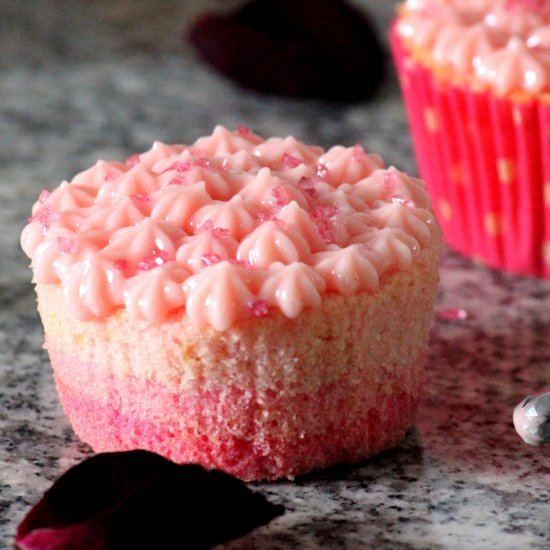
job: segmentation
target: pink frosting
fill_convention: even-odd
[[[159,323],[174,311],[183,311],[193,323],[223,331],[243,318],[268,315],[277,310],[294,319],[304,308],[318,306],[324,293],[335,292],[347,295],[363,291],[376,291],[385,272],[409,269],[421,250],[433,246],[436,226],[423,183],[393,168],[385,169],[379,156],[367,154],[360,145],[323,149],[302,143],[291,137],[264,139],[241,127],[235,133],[218,126],[211,136],[202,137],[190,146],[155,143],[150,151],[130,157],[125,163],[101,161],[51,192],[43,191],[33,208],[32,215],[21,236],[22,247],[31,260],[35,283],[62,284],[69,308],[81,320],[109,316],[124,307],[130,318]]]
[[[434,62],[443,68],[452,70],[455,75],[489,88],[502,95],[520,91],[536,94],[550,92],[550,2],[546,0],[406,0],[396,28],[413,50],[430,52]]]

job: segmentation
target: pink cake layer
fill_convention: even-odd
[[[223,332],[198,328],[181,312],[176,312],[159,324],[129,319],[124,311],[98,320],[80,321],[70,314],[59,285],[37,284],[39,307],[60,398],[77,434],[97,451],[143,448],[155,451],[181,462],[196,462],[230,472],[246,480],[286,478],[336,464],[357,462],[395,444],[413,423],[415,409],[422,390],[423,363],[437,281],[438,247],[421,252],[410,271],[394,272],[383,279],[380,290],[352,295],[327,294],[319,307],[306,309],[294,320],[279,314],[244,321]]]
[[[246,480],[287,477],[336,464],[357,462],[397,443],[411,425],[420,391],[420,384],[385,395],[374,396],[367,379],[350,387],[335,383],[321,388],[314,394],[303,393],[290,396],[274,392],[259,405],[249,393],[230,388],[216,393],[207,391],[175,393],[166,387],[132,379],[120,381],[115,388],[103,381],[89,381],[95,391],[102,391],[100,399],[92,392],[57,378],[57,386],[61,400],[78,436],[99,452],[140,448],[146,448],[181,463],[201,463],[207,467],[218,468]],[[59,357],[56,363],[69,370],[84,367],[68,357]],[[291,419],[301,419],[298,424]]]

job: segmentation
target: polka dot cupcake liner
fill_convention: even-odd
[[[438,78],[430,69],[411,58],[403,48],[394,26],[391,32],[391,44],[407,112],[420,175],[426,182],[447,242],[452,248],[491,267],[517,273],[550,278],[550,102],[544,98],[519,100],[503,97]]]

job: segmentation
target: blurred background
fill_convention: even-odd
[[[327,147],[337,143],[350,145],[360,141],[368,151],[382,154],[388,163],[410,171],[414,170],[406,124],[388,53],[385,83],[371,100],[344,104],[313,99],[281,97],[245,89],[221,75],[201,60],[186,38],[190,25],[207,12],[229,13],[246,3],[238,0],[168,0],[72,1],[56,0],[0,1],[0,192],[2,225],[21,229],[41,188],[50,189],[101,159],[122,160],[131,154],[148,149],[155,140],[171,143],[190,143],[220,124],[232,129],[244,124],[263,136],[293,135],[302,140]],[[29,274],[23,268],[27,261],[20,251],[17,234],[9,230],[0,234],[0,248],[4,257],[0,269],[0,282]],[[385,47],[387,29],[394,10],[394,2],[354,1],[352,5],[371,16],[378,36]],[[22,269],[13,275],[11,265],[18,265]]]
[[[155,140],[171,143],[190,143],[220,124],[232,129],[244,123],[262,136],[293,135],[302,140],[327,147],[337,143],[351,145],[360,141],[368,151],[382,154],[388,163],[414,172],[407,127],[386,44],[386,34],[395,6],[395,2],[356,0],[350,3],[372,19],[377,35],[385,48],[387,69],[383,85],[372,99],[344,104],[314,99],[282,97],[245,89],[221,75],[201,60],[186,38],[190,25],[206,13],[229,13],[247,3],[239,0],[168,0],[72,1],[56,0],[0,1],[0,198],[4,205],[0,212],[2,225],[21,229],[41,188],[50,189],[101,159],[122,160],[131,154],[148,149]],[[10,265],[26,266],[26,259],[20,252],[17,234],[8,230],[0,235],[0,248],[4,256],[0,269],[0,281],[29,276],[25,269],[12,274]]]

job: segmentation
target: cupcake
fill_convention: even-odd
[[[421,177],[425,180],[446,239],[453,248],[494,268],[537,276],[550,277],[550,1],[542,0],[409,0],[401,5],[391,30],[392,46],[407,110]]]
[[[423,183],[393,168],[385,169],[379,156],[367,154],[361,146],[322,148],[303,144],[292,137],[263,139],[242,126],[234,132],[218,126],[210,136],[200,138],[191,146],[155,143],[151,149],[124,162],[100,162],[50,192],[42,191],[22,236],[22,245],[31,262],[46,342],[61,403],[78,436],[99,452],[145,448],[179,462],[194,462],[225,471],[246,480],[273,479],[293,476],[337,464],[355,463],[396,444],[412,425],[423,382],[423,361],[438,277],[440,234]]]

